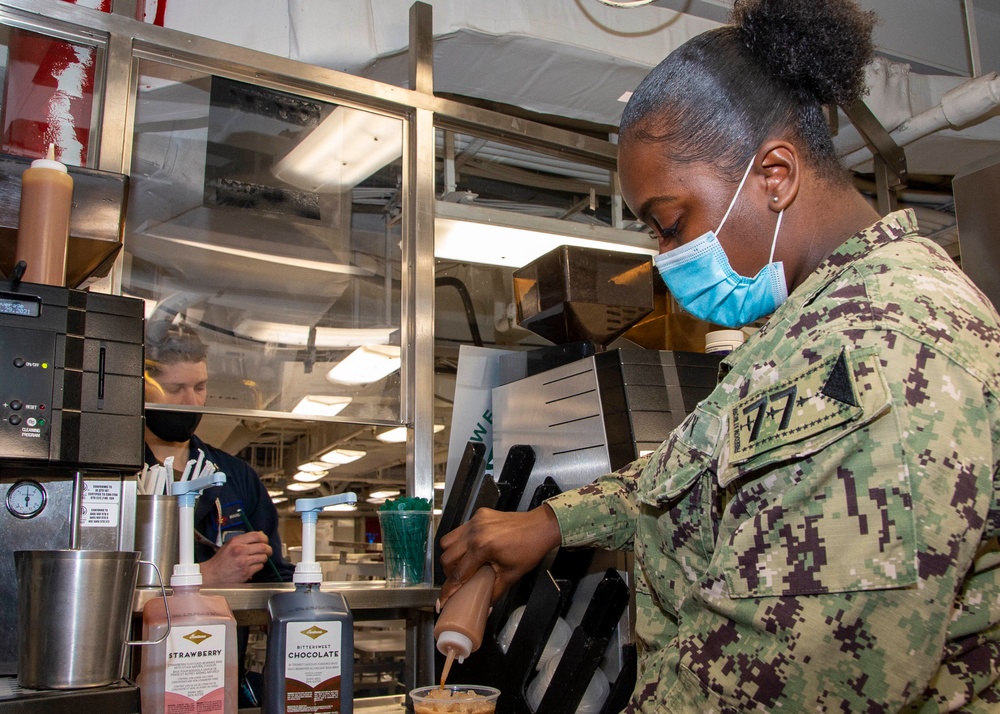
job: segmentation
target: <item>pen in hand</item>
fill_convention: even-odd
[[[247,530],[247,532],[251,532],[255,530],[249,520],[241,508],[239,512],[240,519],[243,525]],[[281,573],[277,568],[272,559],[268,556],[267,562],[271,569],[271,570],[279,582],[283,580]]]

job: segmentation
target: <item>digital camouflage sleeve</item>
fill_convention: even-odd
[[[723,362],[718,387],[652,455],[586,486],[548,500],[558,519],[565,544],[634,549],[640,673],[630,712],[1000,712],[1000,405],[1000,333],[996,311],[937,245],[916,236],[913,214],[899,211],[848,240],[815,271],[753,337]]]

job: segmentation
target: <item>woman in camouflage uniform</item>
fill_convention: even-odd
[[[623,114],[619,162],[623,196],[659,240],[658,268],[679,302],[697,316],[737,327],[772,313],[762,329],[723,361],[718,387],[652,455],[524,514],[480,510],[470,522],[443,538],[444,600],[485,561],[497,569],[497,597],[557,545],[634,549],[639,674],[630,712],[873,712],[1000,711],[1000,403],[1000,334],[996,310],[934,243],[918,237],[911,211],[880,217],[856,191],[836,158],[822,106],[850,103],[864,92],[864,67],[872,55],[872,17],[848,0],[737,0],[733,24],[691,39],[654,69],[635,92]]]

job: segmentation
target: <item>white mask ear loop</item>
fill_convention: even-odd
[[[775,231],[772,243],[768,264],[772,263],[773,261],[776,244],[776,242],[780,228],[783,216],[783,208],[779,213],[779,214]]]
[[[736,193],[730,203],[718,228],[715,232],[717,236],[724,225],[730,214],[755,162],[756,156],[754,156],[747,168],[740,182]]]

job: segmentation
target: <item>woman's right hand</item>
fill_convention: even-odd
[[[495,601],[524,575],[532,569],[553,549],[561,545],[561,535],[555,514],[549,506],[544,504],[528,512],[503,512],[485,508],[478,509],[470,520],[456,528],[441,538],[440,544],[443,550],[441,561],[446,577],[440,592],[441,605],[484,564],[490,564],[497,573],[491,601]]]

